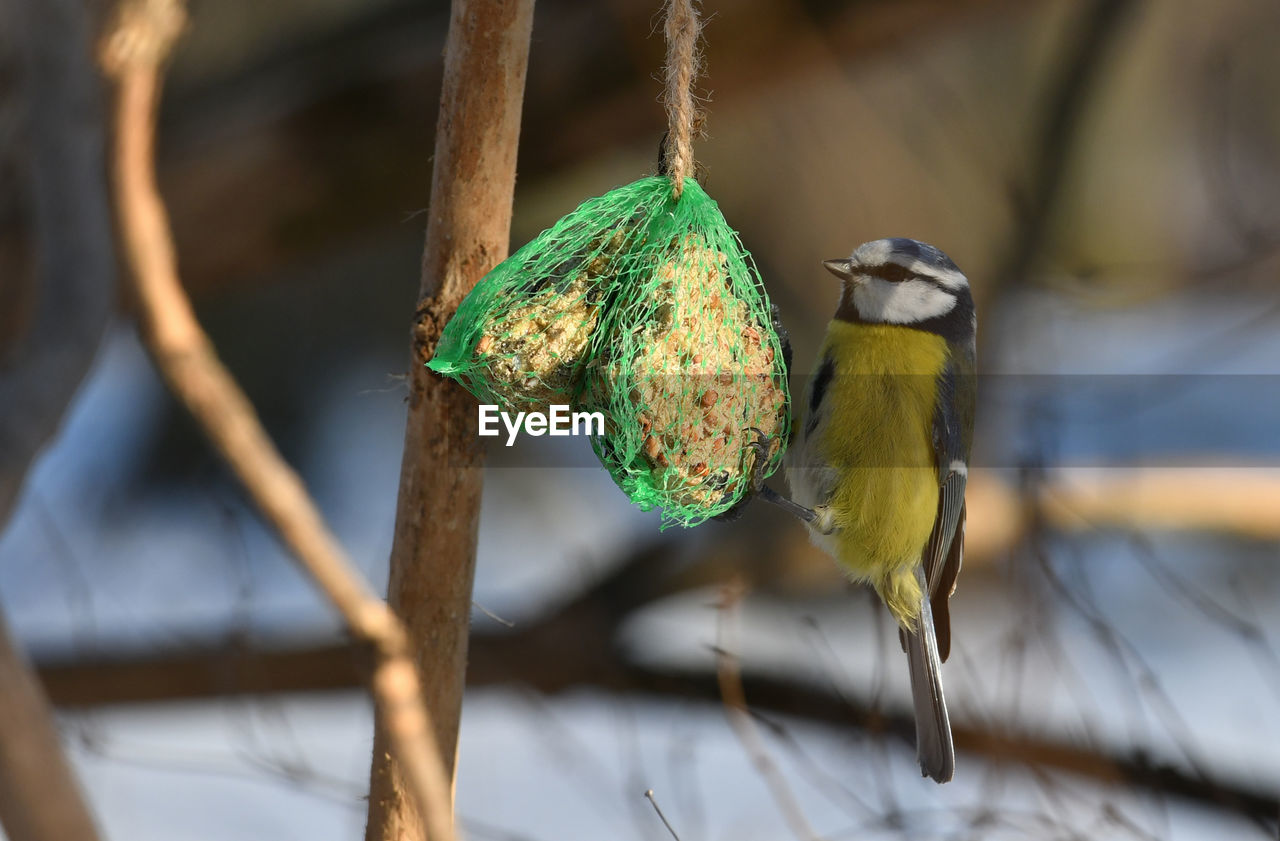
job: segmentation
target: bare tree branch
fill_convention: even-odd
[[[589,687],[627,697],[688,700],[717,705],[725,704],[724,675],[707,670],[681,670],[635,662],[618,642],[618,630],[639,608],[688,586],[704,586],[719,561],[685,557],[664,538],[637,550],[620,566],[542,619],[497,633],[477,633],[471,638],[468,683],[471,687],[522,685],[548,695]],[[255,652],[238,649],[186,652],[141,659],[44,666],[39,671],[54,702],[71,707],[230,695],[327,690],[359,685],[360,651],[348,646],[334,645],[297,651]],[[1259,821],[1274,820],[1280,809],[1280,795],[1263,781],[1219,779],[1160,764],[1141,751],[1102,744],[1082,746],[976,723],[952,722],[957,748],[991,762],[1063,771],[1089,780],[1147,790],[1237,813]],[[751,714],[768,727],[777,726],[761,716],[770,713],[898,737],[906,746],[914,743],[914,715],[908,706],[888,707],[844,695],[831,686],[779,675],[747,674],[736,677],[742,696],[730,691],[729,699],[750,699]]]
[[[175,253],[164,207],[155,185],[153,143],[162,65],[185,20],[182,0],[127,0],[119,5],[117,21],[103,39],[102,64],[118,83],[115,111],[115,153],[112,164],[117,212],[143,339],[170,389],[183,402],[239,478],[256,505],[340,613],[355,636],[373,649],[376,661],[370,685],[389,746],[404,769],[407,791],[419,801],[435,840],[454,839],[448,786],[402,624],[358,575],[294,471],[282,459],[257,418],[250,403],[221,363],[196,319],[178,278]]]
[[[1051,80],[1046,90],[1043,115],[1036,131],[1030,176],[1015,194],[1015,223],[1002,260],[989,282],[977,287],[983,302],[999,303],[1008,290],[1021,282],[1043,250],[1062,192],[1061,188],[1089,106],[1098,89],[1108,52],[1140,5],[1139,0],[1092,0],[1079,14],[1079,20],[1064,49],[1063,60],[1054,66],[1061,68]]]
[[[1191,531],[1198,530],[1215,531],[1263,541],[1280,541],[1280,471],[1262,468],[1183,467],[1154,469],[1078,469],[1051,474],[1049,481],[1041,485],[1035,506],[1053,528],[1070,531],[1103,527],[1149,531],[1172,530]]]
[[[13,334],[0,336],[0,507],[0,524],[6,521],[34,455],[56,434],[61,417],[94,357],[112,309],[114,259],[104,168],[103,107],[91,58],[89,13],[79,1],[60,0],[38,3],[0,0],[0,25],[12,34],[13,46],[21,55],[15,107],[21,153],[19,200],[28,205],[33,252],[26,272],[12,260],[0,262],[0,291],[4,292],[6,310],[16,304],[23,318],[6,311],[2,326]]]
[[[103,108],[91,54],[91,20],[87,5],[69,0],[30,3],[1,0],[0,9],[0,77],[12,72],[15,80],[0,78],[9,95],[0,110],[0,170],[10,158],[16,188],[0,199],[0,212],[15,212],[30,233],[30,242],[0,250],[0,478],[0,532],[8,521],[35,455],[57,432],[66,409],[94,357],[111,312],[113,255],[103,162]],[[95,841],[99,835],[61,746],[55,722],[39,681],[0,617],[0,822],[11,841]]]
[[[20,652],[12,643],[4,624],[0,621],[0,720],[0,823],[10,841],[96,841],[99,836],[63,752],[43,688]]]
[[[452,784],[466,665],[481,485],[481,451],[473,426],[475,401],[456,384],[433,375],[424,367],[433,354],[445,323],[481,277],[508,254],[520,122],[532,27],[533,0],[453,0],[447,40],[420,290],[410,356],[410,397],[390,569],[388,600],[405,617],[411,647],[435,726],[435,734],[446,779]],[[390,722],[379,714],[371,773],[368,840],[423,838],[422,818],[404,792],[403,772],[385,750]],[[433,828],[427,837],[441,841]]]
[[[736,609],[745,594],[744,585],[739,581],[731,581],[722,587],[718,609],[717,632],[717,681],[726,714],[733,731],[764,782],[793,834],[804,841],[818,841],[819,837],[809,822],[792,790],[765,747],[748,707],[737,656],[732,650],[737,646],[730,640],[737,635],[729,628],[736,620]]]
[[[357,688],[362,683],[362,650],[345,644],[291,651],[257,652],[235,649],[185,652],[141,658],[41,666],[38,672],[53,703],[70,708],[111,704],[182,700],[245,694],[269,694]],[[697,701],[723,705],[722,688],[717,674],[674,670],[630,663],[607,644],[604,660],[593,654],[568,659],[563,654],[571,628],[548,622],[516,634],[477,634],[471,641],[470,687],[524,685],[550,695],[590,686],[622,696]],[[1280,796],[1266,782],[1206,778],[1160,764],[1139,750],[1113,752],[1054,741],[1026,733],[998,732],[953,721],[957,749],[993,761],[1057,770],[1108,784],[1123,784],[1234,812],[1261,820],[1273,820],[1280,811]],[[750,699],[752,714],[774,713],[837,726],[893,735],[909,745],[914,743],[914,716],[909,708],[870,707],[828,688],[780,676],[741,675],[743,696]],[[604,635],[584,614],[572,632],[574,641],[594,639]]]

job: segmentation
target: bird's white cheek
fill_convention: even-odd
[[[896,324],[910,324],[924,321],[944,315],[952,310],[957,302],[955,296],[933,284],[923,280],[911,280],[895,283],[884,281],[878,278],[872,278],[854,288],[854,303],[860,315],[868,321]]]

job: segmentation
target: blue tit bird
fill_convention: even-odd
[[[966,276],[939,249],[911,239],[893,238],[864,243],[847,259],[827,260],[823,266],[842,280],[842,292],[806,393],[806,414],[787,454],[787,477],[794,497],[790,501],[765,487],[760,494],[807,520],[813,541],[830,553],[851,578],[871,584],[899,625],[902,644],[908,656],[916,723],[917,751],[923,775],[944,783],[954,775],[954,749],[939,668],[951,649],[948,605],[963,558],[966,479],[973,434],[976,313]]]

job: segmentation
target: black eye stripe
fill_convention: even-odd
[[[880,265],[862,268],[862,273],[890,282],[903,282],[909,280],[926,280],[927,278],[896,263],[886,263]]]

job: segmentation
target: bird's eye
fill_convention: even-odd
[[[915,274],[902,266],[895,263],[888,263],[876,267],[871,273],[874,277],[890,282],[902,282],[916,277]]]

